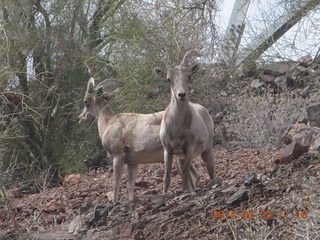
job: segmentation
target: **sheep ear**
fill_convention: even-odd
[[[155,67],[153,70],[155,75],[157,75],[163,78],[165,78],[165,72],[163,71],[164,70],[158,67]]]
[[[87,89],[87,93],[94,93],[95,83],[94,79],[95,78],[91,77],[88,82]]]

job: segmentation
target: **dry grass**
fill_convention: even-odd
[[[276,95],[268,93],[257,96],[242,96],[234,98],[229,106],[231,109],[225,117],[224,125],[227,130],[227,143],[229,148],[234,146],[241,147],[261,148],[268,149],[276,148],[282,145],[280,141],[281,136],[292,126],[292,124],[302,120],[307,117],[306,108],[320,101],[319,94],[315,93],[311,97],[306,99],[299,96],[292,97],[294,93],[281,93]]]

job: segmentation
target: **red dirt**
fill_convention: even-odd
[[[112,190],[113,179],[112,176],[112,170],[102,170],[84,175],[73,174],[67,177],[63,185],[59,187],[50,189],[37,194],[27,195],[18,194],[13,200],[13,194],[10,201],[14,214],[10,214],[6,206],[0,204],[0,225],[1,235],[16,232],[42,231],[49,228],[63,226],[63,223],[71,219],[79,213],[79,208],[89,203],[102,205],[110,202],[106,194]],[[253,171],[259,174],[272,169],[274,160],[279,152],[275,150],[271,151],[263,150],[242,149],[237,151],[219,150],[215,150],[214,154],[216,161],[217,174],[222,181],[229,184],[235,183],[243,179],[249,172]],[[136,186],[136,196],[142,198],[146,196],[161,193],[164,168],[163,164],[158,164],[140,165],[137,177]],[[201,175],[200,184],[200,188],[209,182],[209,177],[204,166],[202,160],[198,158],[194,162],[196,167]],[[127,179],[126,168],[122,177],[122,182],[120,196],[121,201],[127,200],[127,191],[126,187]],[[176,190],[181,189],[181,179],[174,168],[171,186],[171,190]]]

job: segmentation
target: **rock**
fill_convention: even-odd
[[[292,138],[290,134],[289,133],[290,129],[289,131],[284,133],[281,137],[280,139],[284,144],[288,145],[292,142]]]
[[[314,151],[320,151],[320,137],[318,136],[317,135],[314,139],[313,143],[311,145],[309,150]]]
[[[45,230],[38,232],[31,232],[30,237],[26,238],[27,239],[47,240],[58,240],[56,239],[63,240],[75,240],[79,239],[77,238],[71,234],[64,230],[60,229],[60,227],[58,226],[51,229]]]
[[[280,74],[284,74],[288,72],[291,66],[291,64],[287,62],[280,62],[276,64],[275,69],[276,71],[282,73]]]
[[[298,66],[293,73],[293,79],[295,79],[299,76],[303,74],[304,75],[308,75],[309,73],[309,69],[302,66]]]
[[[309,55],[302,57],[298,59],[299,63],[303,66],[308,66],[313,60],[313,58]]]
[[[255,172],[252,173],[251,172],[244,182],[245,187],[246,186],[249,186],[255,183],[261,182],[257,179],[257,176]]]
[[[113,201],[113,191],[110,191],[106,193],[106,195],[108,199],[108,200]]]
[[[308,148],[310,147],[312,142],[313,136],[313,135],[312,131],[307,131],[303,133],[298,137],[295,137],[294,140],[295,141],[303,148],[307,147]]]
[[[264,86],[263,82],[259,79],[254,79],[251,83],[251,85],[250,83],[251,88],[256,89],[258,89]]]
[[[278,63],[274,63],[269,66],[268,67],[268,68],[264,70],[264,74],[272,75],[276,77],[283,75],[288,72],[292,65],[292,63],[288,62],[276,62]]]
[[[222,182],[220,178],[216,177],[213,179],[209,181],[211,182],[207,182],[209,183],[204,187],[207,188],[214,188],[220,185],[221,185]]]
[[[84,176],[83,176],[79,174],[71,174],[67,176],[66,176],[63,182],[63,186],[65,187],[69,187],[75,185],[77,185],[84,181]]]
[[[288,163],[298,158],[302,155],[310,150],[315,151],[320,150],[320,128],[314,125],[318,125],[319,121],[320,105],[316,105],[311,107],[307,109],[309,117],[308,125],[304,123],[296,123],[281,137],[281,141],[287,145],[282,151],[280,157],[276,159],[275,163]]]
[[[263,72],[264,75],[268,75],[276,77],[283,75],[285,72],[284,73],[277,71],[275,71],[271,69],[264,69]]]
[[[282,150],[281,157],[274,162],[278,164],[281,163],[282,163],[286,164],[298,158],[303,154],[307,152],[308,152],[309,148],[310,145],[303,145],[299,143],[294,140],[291,144],[288,145]]]
[[[79,209],[79,213],[80,215],[89,211],[89,209],[93,208],[95,206],[91,203],[86,204],[85,206],[81,206]]]
[[[266,183],[268,179],[268,177],[263,173],[264,174],[260,173],[257,175],[257,179],[262,182]]]
[[[261,75],[260,78],[262,81],[268,84],[273,83],[275,79],[275,76],[269,75]]]
[[[296,123],[285,133],[282,135],[281,140],[281,141],[287,145],[291,144],[293,140],[296,140],[300,142],[303,141],[301,142],[305,141],[303,140],[304,136],[306,136],[307,133],[313,135],[314,129],[311,128],[304,123]],[[305,143],[302,143],[303,144],[305,145]]]
[[[316,104],[318,105],[314,105],[307,108],[308,120],[308,122],[309,126],[314,127],[320,127],[320,104]]]
[[[97,227],[104,223],[109,214],[110,206],[103,206],[99,205],[89,209],[88,210],[86,206],[83,210],[82,208],[82,213],[75,217],[70,223],[68,227],[68,232],[74,234],[80,234],[83,232],[87,232],[90,228],[95,227]]]
[[[282,152],[281,156],[277,157],[274,162],[276,164],[287,164],[293,161],[294,161],[294,159],[292,155],[290,155],[289,151],[290,153],[290,151],[286,149],[287,148],[289,147],[287,147],[284,150],[283,148]],[[285,151],[289,152],[286,154]]]
[[[153,208],[158,208],[164,206],[165,206],[166,200],[166,196],[162,195],[160,195],[156,197],[151,201],[152,203]]]
[[[300,121],[299,119],[297,123],[301,123],[307,125],[308,123],[308,118],[306,117],[301,118]]]
[[[302,74],[307,75],[309,73],[309,69],[303,66],[302,66],[298,63],[295,65],[294,65],[286,75],[288,77],[294,79],[298,79],[296,78]]]
[[[278,76],[280,77],[276,77],[274,81],[279,88],[283,90],[287,90],[288,88],[293,86],[293,79],[286,76]]]
[[[112,207],[108,206],[103,206],[99,205],[94,208],[94,214],[95,220],[105,219],[108,216],[110,208]]]
[[[237,192],[236,192],[228,199],[227,199],[226,203],[229,205],[236,205],[243,201],[244,201],[248,200],[248,189],[244,186],[243,186],[239,188]]]
[[[78,234],[79,232],[79,230],[82,226],[82,221],[80,216],[76,216],[70,223],[68,228],[68,232],[72,234]]]
[[[235,185],[233,185],[231,186],[226,188],[221,191],[223,193],[231,193],[232,194],[236,192],[236,191],[240,188]]]
[[[220,96],[223,97],[228,97],[228,93],[226,91],[222,90],[220,92]]]
[[[309,72],[309,69],[307,67],[301,66],[297,66],[297,68],[296,68],[300,73],[305,72]]]

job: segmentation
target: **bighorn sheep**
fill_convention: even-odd
[[[112,159],[113,157],[113,168],[114,188],[113,199],[116,203],[119,199],[120,179],[123,165],[127,163],[128,173],[128,184],[129,200],[134,200],[134,188],[138,164],[154,163],[163,162],[163,149],[159,135],[161,121],[163,117],[164,111],[151,114],[123,113],[115,115],[109,105],[112,95],[103,90],[115,84],[115,80],[105,80],[95,87],[94,79],[90,78],[88,82],[87,89],[84,100],[84,108],[79,117],[80,119],[79,123],[92,123],[97,117],[98,131],[103,145]],[[195,187],[199,179],[199,175],[193,165],[190,169],[192,178],[192,183]]]
[[[166,76],[166,81],[170,83],[171,91],[171,101],[165,111],[160,130],[160,138],[164,147],[164,156],[165,166],[164,185],[163,189],[166,193],[170,185],[173,155],[177,156],[180,160],[180,164],[182,167],[182,184],[184,190],[192,191],[193,187],[190,181],[190,177],[189,170],[192,159],[201,154],[211,179],[215,178],[215,168],[212,150],[213,140],[213,121],[208,111],[201,105],[189,102],[188,82],[191,76],[198,71],[199,65],[190,66],[188,59],[193,52],[193,49],[185,54],[180,65],[173,68],[169,68],[166,75],[162,69],[158,68],[154,69],[155,73],[161,76]]]

